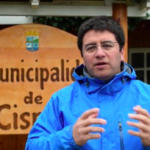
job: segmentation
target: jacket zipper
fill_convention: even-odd
[[[122,129],[122,123],[120,122],[118,122],[119,126],[120,138],[120,144],[121,150],[124,150],[123,138]]]

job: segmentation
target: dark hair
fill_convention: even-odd
[[[90,31],[88,30],[104,31],[108,31],[114,34],[116,39],[119,44],[120,48],[120,52],[123,47],[125,43],[125,37],[124,32],[121,26],[115,21],[114,20],[104,16],[97,16],[99,17],[94,17],[86,21],[82,24],[81,25],[78,32],[78,42],[77,40],[78,47],[81,52],[81,56],[82,54],[82,48],[83,42],[83,38],[86,32]]]

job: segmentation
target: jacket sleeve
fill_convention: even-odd
[[[147,147],[143,146],[143,150],[150,150],[150,147]]]
[[[28,136],[27,142],[26,143],[25,150],[79,150],[82,148],[78,146],[77,146],[74,141],[73,139],[72,132],[73,125],[70,125],[63,128],[63,119],[59,116],[58,103],[57,98],[52,97],[50,101],[48,103],[45,108],[36,121],[31,130]]]

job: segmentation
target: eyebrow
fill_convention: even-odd
[[[92,43],[89,43],[84,46],[85,47],[90,46],[94,45],[93,46],[98,44],[95,42]],[[111,43],[114,41],[103,41],[101,42],[100,43],[100,44]]]
[[[102,41],[101,44],[110,43],[114,42],[112,41]]]
[[[86,47],[92,45],[97,45],[97,43],[95,42],[91,43],[89,43],[84,46]],[[114,41],[103,41],[101,42],[100,43],[100,44],[111,43]]]
[[[89,43],[85,45],[85,47],[95,45],[97,45],[95,41],[94,43]]]

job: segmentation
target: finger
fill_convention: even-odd
[[[98,124],[105,125],[107,123],[106,120],[99,118],[89,118],[85,120],[84,119],[81,123],[80,121],[80,126],[84,127],[89,126],[93,124]]]
[[[104,128],[98,127],[89,126],[81,129],[83,130],[79,132],[83,133],[81,134],[89,134],[91,132],[101,132],[99,133],[104,132],[105,132]]]
[[[134,111],[138,114],[141,114],[149,118],[150,118],[150,115],[147,110],[142,108],[138,105],[139,106],[133,107]]]
[[[139,114],[129,114],[129,116],[128,114],[129,118],[137,120],[143,122],[145,124],[150,125],[150,118],[149,118],[146,116]]]
[[[135,107],[142,108],[140,105],[136,105]]]
[[[128,133],[135,136],[140,137],[142,139],[149,137],[148,136],[146,133],[134,131],[132,130],[128,130]]]
[[[82,120],[86,119],[93,114],[98,114],[99,110],[98,108],[95,108],[88,110],[84,112],[78,120]]]
[[[84,135],[85,140],[87,141],[93,139],[98,139],[102,136],[99,134],[86,134],[88,135]]]
[[[143,131],[144,132],[150,132],[150,127],[141,123],[139,123],[127,121],[127,123],[130,127],[131,126],[138,128],[138,129]]]
[[[95,113],[89,116],[88,118],[97,118],[98,117],[98,113],[99,112]]]

